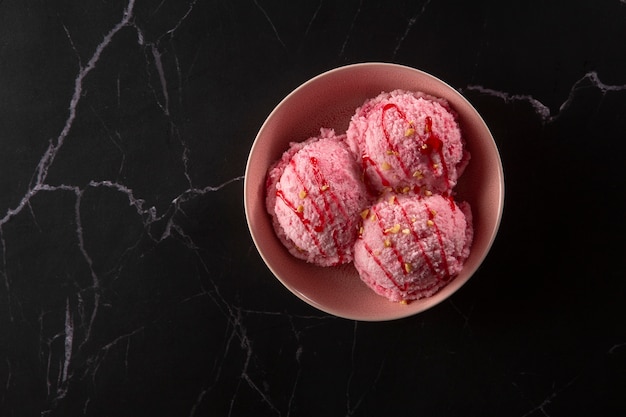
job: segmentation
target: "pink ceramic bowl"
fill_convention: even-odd
[[[264,122],[251,148],[245,174],[244,199],[246,217],[252,238],[261,256],[274,275],[294,294],[311,305],[327,313],[349,319],[368,321],[392,320],[413,315],[432,307],[451,296],[474,274],[485,258],[496,236],[503,210],[504,186],[503,171],[497,147],[487,126],[476,110],[461,94],[439,79],[413,68],[387,63],[364,63],[341,67],[319,75],[303,84],[283,99]],[[370,290],[360,279],[352,264],[335,267],[321,267],[309,264],[290,255],[275,235],[270,218],[265,208],[265,180],[268,167],[282,155],[290,142],[304,140],[319,133],[320,127],[334,128],[338,134],[345,132],[355,109],[367,99],[394,89],[414,90],[445,98],[458,113],[459,121],[471,155],[471,161],[457,186],[457,200],[470,202],[472,208],[475,233],[471,252],[461,273],[447,286],[432,297],[411,302],[407,305],[391,302]]]

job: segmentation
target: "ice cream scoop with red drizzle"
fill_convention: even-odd
[[[469,153],[463,149],[463,140],[456,116],[446,100],[430,96],[423,93],[395,90],[391,92],[385,92],[367,101],[357,109],[350,122],[346,141],[355,154],[359,155],[365,174],[367,185],[375,192],[380,192],[388,188],[410,190],[423,194],[438,193],[443,194],[448,193],[456,184],[469,159]]]
[[[456,204],[452,198],[439,195],[427,197],[410,194],[385,193],[372,207],[362,212],[362,224],[358,238],[355,244],[354,264],[364,282],[378,294],[396,302],[415,300],[431,296],[449,283],[461,270],[464,262],[468,256],[473,234],[471,212],[468,203]]]
[[[266,201],[267,209],[272,218],[275,231],[282,242],[295,257],[323,266],[331,266],[347,263],[353,261],[353,246],[358,234],[359,213],[368,205],[368,195],[361,179],[362,174],[360,165],[344,142],[345,135],[337,136],[332,129],[321,129],[320,136],[311,138],[301,143],[292,143],[290,147],[268,172],[266,186],[267,190]]]

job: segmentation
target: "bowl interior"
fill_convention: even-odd
[[[484,259],[492,244],[499,226],[503,207],[504,185],[502,165],[496,145],[488,128],[479,114],[467,100],[447,84],[428,74],[410,67],[383,63],[367,63],[341,67],[322,74],[301,85],[283,100],[271,113],[259,131],[250,152],[245,175],[244,202],[247,221],[254,242],[261,256],[274,275],[292,292],[306,302],[327,313],[350,319],[369,321],[378,321],[396,319],[412,315],[434,306],[454,293],[473,275]],[[268,167],[287,150],[290,142],[301,141],[318,134],[320,127],[334,128],[338,134],[344,133],[355,110],[367,99],[394,89],[420,91],[447,99],[459,116],[459,122],[472,159],[456,187],[457,201],[468,201],[472,207],[474,227],[474,239],[470,255],[461,272],[452,282],[432,297],[411,302],[407,305],[391,302],[375,293],[362,283],[355,268],[350,264],[337,267],[321,267],[309,264],[290,255],[275,235],[270,218],[265,208],[265,177]]]

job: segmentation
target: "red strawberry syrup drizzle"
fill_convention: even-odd
[[[428,212],[429,220],[433,221],[432,226],[435,232],[439,244],[442,263],[443,269],[445,271],[445,275],[442,277],[438,277],[438,279],[447,281],[450,277],[450,273],[449,269],[441,232],[437,224],[434,220],[435,216],[434,212],[425,204],[427,212]]]
[[[367,169],[368,165],[372,166],[380,179],[383,186],[387,187],[391,184],[390,183],[385,177],[382,173],[380,169],[374,160],[373,161],[369,155],[362,155],[362,168],[364,172],[368,170]]]
[[[451,210],[454,211],[456,210],[456,205],[454,199],[454,197],[448,193],[445,193],[441,195],[448,200]]]
[[[316,233],[312,230],[313,228],[309,219],[305,218],[303,212],[299,211],[297,207],[293,203],[287,199],[282,190],[276,190],[276,196],[282,200],[286,206],[292,210],[296,215],[302,223],[305,228],[311,237],[314,243],[322,256],[327,256],[323,249],[317,237]]]
[[[347,214],[337,195],[333,193],[319,168],[319,159],[310,156],[310,165],[313,171],[313,175],[319,187],[318,191],[322,196],[324,207],[322,208],[311,198],[311,205],[320,219],[320,224],[312,225],[310,220],[306,218],[303,211],[298,210],[295,204],[289,201],[281,190],[276,190],[276,195],[293,211],[304,226],[322,256],[327,256],[318,239],[316,233],[322,232],[328,224],[334,223],[335,219],[329,199],[333,201],[343,216],[347,218]],[[423,145],[420,146],[420,152],[429,157],[432,170],[436,174],[437,168],[433,159],[433,153],[438,154],[443,176],[449,188],[450,184],[448,168],[445,162],[443,151],[443,142],[432,130],[432,118],[428,115],[425,120]],[[381,120],[381,127],[387,143],[387,148],[396,158],[402,170],[408,178],[411,174],[403,162],[397,147],[393,142],[385,124],[385,118],[388,111],[394,108],[399,115],[412,129],[412,123],[407,118],[405,113],[396,105],[388,102],[382,109]],[[422,241],[412,227],[408,228],[418,246],[426,264],[438,280],[448,280],[450,276],[441,233],[434,221],[432,226],[439,243],[441,252],[442,265],[446,275],[442,277],[437,273],[432,261],[425,253]],[[381,261],[366,243],[365,248],[387,277],[401,291],[408,291],[408,282],[401,286],[394,278],[390,271],[384,267]],[[364,171],[370,166],[374,168],[384,187],[391,184],[374,160],[364,153],[362,159],[362,167]],[[337,239],[337,228],[331,234],[339,260],[337,264],[343,263],[344,257]],[[409,273],[405,267],[406,263],[398,249],[392,245],[391,247],[405,276]],[[307,196],[311,191],[306,187],[302,178],[298,173],[293,158],[290,163],[298,180]],[[456,209],[453,197],[446,192],[442,196],[447,199],[452,210]],[[410,226],[411,222],[404,208],[398,205],[406,221]],[[378,217],[374,211],[383,235],[389,235]],[[414,185],[413,190],[417,195],[420,191],[420,186]],[[427,207],[429,219],[433,221],[434,215]]]
[[[317,158],[311,156],[310,160],[313,171],[314,176],[320,188],[319,189],[322,194],[324,201],[325,209],[329,216],[329,220],[331,223],[334,221],[334,217],[328,201],[327,196],[329,196],[335,203],[337,207],[341,213],[344,217],[349,217],[336,194],[333,193],[329,186],[329,184],[322,174],[319,167],[319,162]],[[324,186],[329,187],[325,190],[322,190]]]
[[[365,242],[365,247],[369,254],[380,267],[383,271],[388,279],[392,282],[392,284],[402,291],[407,291],[408,287],[408,283],[404,283],[404,285],[400,285],[394,278],[392,273],[383,266],[383,263],[380,259]],[[405,263],[403,258],[401,254],[396,247],[392,245],[391,248],[396,256],[400,265],[401,269],[405,275],[408,273],[404,267]],[[385,232],[385,228],[379,216],[374,207],[373,206],[371,210],[373,216],[377,219],[377,223],[380,228],[383,235],[389,234]]]
[[[408,286],[406,282],[402,287],[394,278],[393,275],[390,271],[386,269],[383,263],[380,258],[376,256],[374,252],[368,244],[364,242],[364,247],[371,257],[385,274],[389,281],[391,281],[393,285],[402,291],[406,291]]]
[[[420,148],[421,153],[429,156],[433,172],[436,173],[436,169],[434,167],[434,162],[432,156],[433,152],[436,152],[439,156],[440,162],[442,169],[442,174],[446,182],[446,186],[450,188],[450,182],[447,165],[444,158],[443,149],[443,141],[433,132],[432,125],[432,118],[428,115],[425,120],[425,132],[428,134],[424,142],[426,146]]]
[[[322,256],[327,256],[318,239],[316,233],[322,232],[328,224],[333,224],[335,220],[329,198],[334,202],[343,216],[347,218],[347,214],[337,195],[333,193],[331,188],[321,172],[318,159],[314,157],[310,157],[310,166],[312,167],[314,178],[318,185],[318,191],[322,198],[324,205],[323,210],[311,197],[310,203],[320,220],[319,224],[313,226],[309,219],[305,218],[304,211],[299,211],[295,204],[289,201],[281,190],[277,190],[276,194],[298,217],[311,237],[318,250]],[[336,264],[340,264],[344,263],[345,257],[337,238],[338,229],[333,229],[331,234],[338,258]],[[306,195],[310,196],[310,191],[306,186],[304,181],[297,171],[295,161],[292,159],[290,163],[297,179],[300,183]]]
[[[432,125],[432,118],[428,115],[425,120],[424,132],[426,136],[422,143],[426,146],[420,146],[420,152],[429,157],[432,171],[436,175],[437,171],[433,157],[433,153],[438,154],[443,175],[447,187],[450,187],[450,181],[448,169],[444,156],[443,147],[443,141],[433,132]],[[394,109],[404,121],[412,128],[412,124],[408,119],[403,111],[395,104],[388,103],[382,107],[381,122],[381,127],[387,143],[387,147],[396,158],[405,176],[409,178],[413,175],[405,165],[402,159],[397,147],[392,140],[391,136],[385,124],[385,118],[388,111]],[[376,162],[368,154],[362,154],[362,167],[365,172],[369,166],[373,167],[381,181],[382,185],[386,187],[390,185],[389,181],[384,175]]]
[[[335,223],[335,218],[329,201],[328,201],[327,195],[332,199],[344,218],[348,217],[338,197],[334,193],[329,184],[321,172],[319,167],[319,163],[318,159],[314,157],[310,157],[310,162],[313,172],[314,177],[318,185],[318,189],[324,202],[324,209],[328,217],[328,222],[331,224]],[[331,234],[338,258],[337,264],[342,264],[344,260],[344,254],[340,247],[337,237],[338,228],[334,228],[331,232]],[[302,181],[299,176],[298,178],[302,184]],[[325,226],[322,219],[322,226]]]
[[[422,241],[417,234],[413,228],[412,223],[406,211],[403,206],[396,202],[398,200],[394,200],[399,207],[402,214],[406,222],[409,226],[408,228],[410,231],[412,236],[418,245],[423,258],[425,262],[433,274],[433,275],[438,276],[437,272],[430,258],[426,254]]]
[[[412,222],[403,206],[394,199],[393,203],[398,205],[406,223],[414,240],[419,247],[422,256],[426,264],[438,281],[447,281],[450,277],[449,270],[441,233],[437,225],[434,221],[432,226],[439,243],[441,254],[443,268],[445,272],[445,276],[440,276],[436,270],[432,260],[428,257],[425,251],[422,240],[411,226]],[[386,268],[381,260],[367,243],[364,243],[364,247],[371,257],[381,269],[387,278],[395,287],[404,292],[408,291],[408,282],[401,285],[396,281],[392,273]],[[393,251],[400,264],[401,269],[406,276],[409,273],[405,267],[405,261],[398,249],[392,244],[390,247]],[[384,237],[389,235],[380,217],[372,206],[372,214],[377,219],[377,223]],[[433,220],[436,216],[427,205],[426,208],[429,220]],[[418,291],[427,291],[439,285],[434,283],[433,285]]]

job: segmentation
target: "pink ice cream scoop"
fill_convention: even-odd
[[[266,185],[267,190],[266,201],[267,210],[272,217],[275,231],[282,242],[295,257],[323,266],[330,266],[351,262],[353,258],[353,246],[358,234],[359,213],[368,205],[368,195],[361,179],[361,167],[343,140],[346,135],[336,136],[332,129],[321,129],[321,136],[312,138],[300,143],[292,143],[290,149],[285,152],[280,160],[271,167],[268,173]]]
[[[350,122],[346,140],[352,150],[360,157],[368,186],[377,193],[389,188],[411,190],[417,193],[448,193],[455,185],[469,159],[469,153],[463,149],[463,140],[455,114],[446,101],[418,92],[397,91],[385,92],[367,101],[357,109]]]
[[[394,193],[386,193],[373,206],[362,213],[362,225],[359,236],[355,245],[354,264],[364,282],[378,294],[396,302],[413,300],[431,296],[449,283],[460,271],[468,255],[473,235],[471,212],[468,203],[456,204],[452,198],[436,195],[428,197],[418,196],[411,193],[398,195]]]

